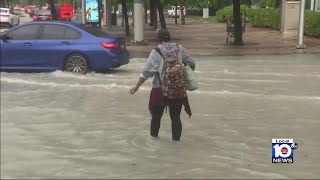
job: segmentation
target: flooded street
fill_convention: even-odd
[[[193,116],[189,119],[183,110],[182,115],[183,128],[181,142],[171,142],[171,123],[168,112],[164,114],[158,140],[149,136],[150,117],[148,106],[151,84],[150,78],[135,95],[130,95],[129,90],[137,81],[146,59],[132,59],[128,65],[103,73],[92,73],[85,75],[72,74],[59,71],[50,73],[11,73],[1,72],[1,178],[48,178],[52,179],[61,178],[93,178],[144,178],[148,179],[157,178],[230,178],[288,178],[320,178],[320,143],[319,139],[320,119],[320,55],[284,55],[278,56],[196,57],[196,70],[199,80],[199,89],[188,93]],[[293,164],[271,164],[271,142],[271,138],[292,138],[300,147],[295,151]]]

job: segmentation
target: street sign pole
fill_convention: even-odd
[[[305,6],[305,0],[300,0],[300,9],[299,24],[299,39],[297,47],[297,49],[304,49],[305,47],[304,43],[303,45],[304,31],[304,22]]]
[[[82,11],[81,9],[82,13],[82,23],[85,24],[86,20],[86,16],[85,12],[86,14],[85,4],[85,0],[82,0]]]

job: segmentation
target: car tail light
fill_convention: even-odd
[[[52,16],[49,16],[49,19],[52,20],[53,19]]]
[[[35,19],[39,19],[39,16],[35,15],[32,17]]]
[[[102,42],[99,44],[105,48],[117,48],[118,46],[118,44],[114,42],[110,43]]]
[[[1,17],[9,18],[11,16],[9,15],[1,15]]]

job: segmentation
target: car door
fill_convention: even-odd
[[[73,50],[73,47],[76,43],[78,39],[80,39],[81,35],[79,32],[73,29],[68,26],[55,24],[45,24],[41,29],[40,37],[37,49],[37,55],[38,53],[40,60],[46,63],[44,63],[48,68],[57,69],[61,69],[62,67],[63,62],[67,55],[71,54]]]
[[[29,68],[34,66],[37,60],[37,56],[34,52],[36,47],[37,41],[39,37],[40,25],[33,24],[31,25],[25,25],[12,29],[5,33],[1,37],[1,60],[0,65],[2,69],[10,69]]]

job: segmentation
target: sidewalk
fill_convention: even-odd
[[[186,19],[186,25],[180,25],[182,24],[174,25],[174,18],[166,18],[167,28],[171,34],[172,41],[181,44],[188,49],[191,55],[221,56],[228,55],[254,55],[277,54],[284,54],[301,53],[295,48],[298,42],[297,38],[284,39],[279,31],[275,30],[247,26],[246,31],[243,37],[245,45],[240,47],[231,45],[226,46],[225,42],[226,40],[225,23],[209,23],[197,21],[193,21],[192,19]],[[134,37],[127,38],[127,49],[130,51],[131,57],[147,57],[152,49],[156,46],[155,35],[155,31],[150,27],[146,25],[145,30],[145,38],[148,42],[147,45],[142,45],[132,44],[131,41]],[[306,53],[320,53],[320,39],[305,36],[304,43],[307,48],[301,52]],[[124,36],[124,27],[113,27],[109,33]],[[233,42],[233,38],[229,38],[229,42]],[[133,30],[131,30],[131,34],[133,34]]]

